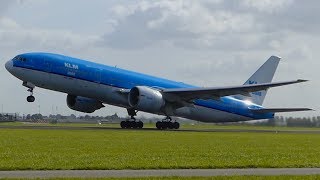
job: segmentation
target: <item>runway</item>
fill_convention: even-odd
[[[161,130],[161,131],[165,131],[186,132],[244,132],[263,133],[288,133],[309,134],[320,134],[320,130],[319,129],[309,130],[286,130],[282,129],[278,130],[270,129],[256,129],[253,127],[251,128],[249,127],[245,129],[241,128],[242,129],[226,129],[222,128],[202,129],[183,129],[183,128],[176,130]],[[149,128],[151,127],[139,129],[124,129],[116,127],[90,126],[86,127],[80,126],[82,127],[72,126],[58,126],[36,125],[21,125],[15,126],[1,125],[0,123],[0,129],[34,129],[55,130],[125,130],[146,131],[160,131],[154,128]]]
[[[313,175],[320,174],[320,168],[258,168],[254,169],[172,169],[150,170],[66,170],[34,171],[0,171],[0,178],[44,178],[75,177],[90,178],[113,177],[166,177],[170,176],[195,177],[225,176],[240,175],[262,175],[266,176],[275,175]]]

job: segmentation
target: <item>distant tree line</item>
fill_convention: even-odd
[[[126,119],[129,119],[129,117],[119,117],[116,112],[115,114],[107,116],[94,116],[86,115],[77,117],[76,115],[72,114],[68,116],[61,115],[61,114],[45,116],[41,114],[29,114],[22,118],[24,120],[34,122],[44,121],[47,122],[68,122],[68,120],[73,119],[71,120],[92,121],[92,122],[96,121],[119,122]],[[249,121],[249,123],[253,125],[272,126],[276,126],[299,127],[320,127],[320,116],[308,117],[289,117],[277,116],[273,119],[257,121],[253,123]],[[142,116],[137,119],[142,121],[148,123],[146,122],[153,123],[162,120],[161,117],[146,117]],[[183,123],[193,123],[196,121],[184,120],[182,121],[178,118],[173,117],[174,119]],[[248,122],[239,122],[237,123],[230,123],[233,124],[248,124]],[[9,119],[14,118],[13,116]],[[3,116],[2,118],[4,118],[4,114]],[[1,120],[1,114],[0,117]],[[221,123],[224,124],[226,123]]]
[[[82,120],[87,120],[91,121],[100,120],[107,120],[111,121],[123,120],[124,118],[118,116],[116,112],[115,114],[107,116],[94,116],[86,115],[77,117],[77,116],[73,114],[69,115],[68,116],[59,114],[53,115],[45,116],[41,114],[28,114],[22,118],[23,120],[30,121],[47,120],[64,120],[62,121],[69,120],[77,120],[75,119]]]
[[[276,126],[299,127],[320,127],[320,116],[308,117],[289,117],[277,116],[273,119],[270,119],[266,121],[259,121],[253,124],[259,125]]]
[[[31,120],[29,121],[36,120],[42,120],[43,119],[43,115],[39,114],[31,114],[33,115],[29,114],[24,118],[27,120]]]
[[[17,118],[17,114],[13,113],[15,114],[2,113],[4,114],[0,113],[0,121],[15,121]]]

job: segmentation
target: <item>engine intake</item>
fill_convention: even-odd
[[[149,87],[141,86],[136,86],[131,89],[128,98],[129,105],[133,108],[137,110],[146,112],[155,113],[160,112],[162,107],[164,107],[165,103],[165,101],[160,91],[153,89]]]
[[[101,103],[101,102],[94,99],[89,98],[85,97],[69,95],[67,97],[67,104],[70,109],[75,110],[81,112],[89,113],[93,113],[94,111],[99,109],[105,106]]]

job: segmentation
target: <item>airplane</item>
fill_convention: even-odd
[[[23,86],[27,87],[30,94],[27,98],[27,102],[34,102],[35,98],[33,94],[35,87],[61,92],[67,94],[66,101],[67,105],[70,109],[86,113],[91,113],[103,107],[107,104],[125,108],[131,118],[120,123],[121,128],[143,128],[143,122],[135,119],[138,111],[161,115],[165,117],[162,121],[156,122],[156,129],[179,129],[180,124],[171,118],[174,117],[180,117],[205,122],[233,122],[254,120],[261,119],[270,119],[274,118],[275,114],[281,112],[308,111],[313,109],[305,108],[266,108],[262,106],[265,97],[269,88],[304,82],[308,80],[299,79],[291,81],[275,82],[271,82],[281,58],[276,56],[271,56],[243,85],[215,87],[198,87],[180,82],[165,79],[91,62],[63,55],[41,52],[35,52],[21,54],[6,62],[5,67],[11,74],[21,80]]]

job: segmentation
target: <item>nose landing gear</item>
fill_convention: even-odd
[[[27,101],[30,102],[34,102],[35,101],[35,97],[33,95],[33,89],[32,90],[31,88],[27,90],[31,93],[30,94],[27,98]]]
[[[33,90],[35,87],[35,85],[29,82],[23,82],[23,84],[21,84],[29,89],[26,91],[30,92],[30,95],[27,97],[27,101],[30,102],[34,102],[35,101],[35,97],[33,95]]]

